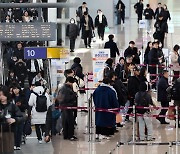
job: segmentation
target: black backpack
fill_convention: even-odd
[[[45,96],[45,92],[41,95],[36,94],[38,93],[32,92],[37,96],[36,101],[36,111],[39,112],[46,112],[47,110],[47,97]]]
[[[176,81],[172,87],[171,92],[171,99],[174,100],[180,100],[180,82]]]

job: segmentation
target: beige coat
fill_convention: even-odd
[[[180,66],[178,62],[178,56],[175,52],[174,50],[172,53],[171,51],[171,64],[173,65],[172,68],[173,71],[180,71]]]

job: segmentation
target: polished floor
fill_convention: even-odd
[[[180,154],[180,146],[174,146],[170,147],[167,145],[157,146],[159,145],[152,145],[150,141],[147,146],[143,145],[121,145],[117,147],[117,142],[127,143],[132,141],[132,123],[127,123],[124,128],[119,128],[119,132],[113,137],[109,140],[103,140],[100,142],[95,142],[95,138],[94,134],[88,135],[87,132],[87,114],[82,113],[78,112],[78,125],[76,129],[76,134],[80,141],[72,142],[63,140],[61,136],[57,136],[52,139],[52,142],[48,143],[38,144],[37,140],[34,133],[29,138],[28,136],[26,145],[22,145],[22,150],[14,152],[17,154],[106,154],[110,153],[119,154]],[[124,27],[117,25],[113,28],[110,29],[110,32],[105,34],[105,39],[103,42],[97,39],[95,43],[92,43],[92,49],[91,49],[84,49],[83,41],[78,38],[75,53],[71,54],[70,60],[72,64],[72,59],[76,56],[81,57],[82,61],[82,65],[84,69],[84,73],[92,72],[92,50],[96,48],[103,48],[106,40],[107,42],[109,33],[115,34],[115,40],[117,43],[121,53],[123,56],[124,49],[128,47],[128,42],[133,39],[136,43],[138,48],[142,50],[142,45],[145,48],[147,41],[152,40],[153,28],[151,34],[147,35],[146,31],[142,29],[138,29],[138,25],[136,19],[132,18],[133,19],[127,19]],[[166,3],[168,6],[172,16],[172,20],[169,24],[169,28],[174,27],[174,33],[168,34],[166,39],[165,48],[167,48],[171,51],[174,44],[180,44],[180,38],[180,1],[178,0],[159,0],[158,2]],[[176,140],[176,133],[173,120],[170,125],[160,125],[157,120],[153,119],[153,125],[154,131],[153,136],[157,139],[152,143],[165,143],[172,142]],[[178,132],[179,140],[180,138],[180,129]],[[94,84],[89,83],[90,88]],[[152,4],[155,0],[151,0]],[[94,128],[92,128],[92,132],[94,132]],[[68,45],[68,40],[65,44]],[[147,0],[144,1],[147,3]]]

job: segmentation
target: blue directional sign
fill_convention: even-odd
[[[27,59],[46,59],[47,57],[47,48],[45,47],[34,47],[30,48],[32,47],[28,47],[24,49],[24,58]]]

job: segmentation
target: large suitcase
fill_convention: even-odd
[[[8,132],[3,131],[3,124],[0,124],[0,154],[13,154],[14,152],[14,134],[15,133],[11,132],[11,126],[9,126],[9,128]]]

